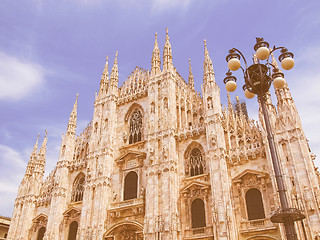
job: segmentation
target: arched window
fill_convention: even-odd
[[[69,226],[68,240],[76,240],[77,232],[78,228],[78,224],[77,221],[73,221]]]
[[[191,207],[192,223],[192,228],[197,228],[204,227],[206,226],[205,213],[205,209],[203,200],[199,199],[195,199],[192,203]]]
[[[168,107],[168,99],[165,97],[163,100],[164,108],[167,109]]]
[[[61,151],[61,156],[63,157],[65,155],[66,147],[64,144]]]
[[[132,115],[130,121],[129,138],[129,144],[135,143],[141,141],[142,139],[142,115],[140,111],[139,110],[135,110]]]
[[[191,176],[199,175],[204,173],[204,170],[205,166],[201,151],[197,148],[194,148],[191,152],[190,156],[189,157],[189,163],[190,161],[189,168],[190,166],[189,172]]]
[[[252,188],[246,192],[245,199],[246,197],[246,203],[248,216],[248,220],[252,220],[261,219],[265,218],[265,216],[262,198],[261,193],[258,189]]]
[[[42,240],[44,236],[46,229],[45,227],[41,227],[38,231],[37,240]]]
[[[130,171],[126,176],[124,182],[124,200],[127,200],[137,198],[137,192],[138,176],[136,172]]]
[[[97,121],[94,125],[94,133],[97,133],[98,128],[98,124]]]
[[[75,180],[73,186],[72,198],[72,202],[75,202],[82,201],[83,197],[84,189],[85,178],[83,174],[80,174]]]

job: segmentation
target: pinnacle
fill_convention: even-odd
[[[227,92],[228,103],[228,107],[232,107],[232,103],[231,99],[230,94],[231,93]]]
[[[75,134],[76,127],[77,123],[77,103],[79,94],[77,92],[76,98],[72,111],[70,115],[69,120],[67,131],[67,132]]]
[[[206,40],[204,40],[204,48],[205,46],[204,53],[204,60],[203,64],[204,70],[204,79],[203,79],[205,83],[208,82],[214,82],[214,74],[212,62],[211,58],[210,58]]]
[[[282,72],[279,67],[277,62],[274,56],[273,51],[271,54],[272,62],[272,64],[276,70]]]
[[[106,58],[106,61],[104,69],[102,74],[101,83],[105,83],[107,82],[109,77],[108,62],[108,55]]]
[[[157,36],[157,32],[155,35],[154,49],[153,50],[151,64],[152,69],[156,68],[160,69],[160,53],[158,45]]]
[[[117,62],[118,51],[116,51],[114,63],[112,69],[111,78],[116,79],[117,81],[118,77],[118,60]]]
[[[154,50],[152,51],[156,52],[154,51],[159,51],[158,42],[157,35],[159,34],[155,33],[155,39],[154,46]]]
[[[166,28],[166,34],[165,43],[163,51],[163,69],[166,70],[173,69],[172,56],[172,52],[171,45],[169,41],[168,28]]]
[[[192,89],[194,89],[194,79],[191,66],[191,61],[189,57],[189,76],[188,81],[190,86],[191,84]]]
[[[35,144],[33,149],[32,154],[37,154],[38,149],[38,145],[40,134],[39,132],[38,135],[38,136]]]
[[[44,141],[43,139],[42,145],[40,149],[39,154],[45,154],[46,152],[47,138],[47,130],[45,130],[45,134]]]

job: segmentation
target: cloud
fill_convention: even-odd
[[[26,166],[26,162],[23,160],[24,156],[12,148],[8,146],[0,144],[0,162],[1,166],[0,185],[0,196],[1,194],[0,203],[0,215],[10,216],[12,212],[15,198],[17,193],[18,187],[24,175],[25,170]]]
[[[39,89],[42,85],[44,81],[44,69],[40,66],[36,64],[28,62],[23,61],[15,57],[7,55],[7,54],[0,52],[0,100],[4,100],[15,101],[23,99],[30,95]]]
[[[152,9],[155,11],[162,11],[179,8],[182,9],[187,9],[192,0],[153,0],[152,3]]]
[[[0,156],[1,162],[6,165],[10,165],[13,168],[22,168],[24,169],[26,167],[26,163],[23,161],[23,157],[20,153],[9,147],[5,145],[0,144]]]
[[[320,53],[320,45],[313,45],[302,48],[296,52],[296,59],[295,57],[296,64],[292,72],[286,72],[286,78],[300,116],[305,134],[310,141],[309,143],[312,151],[318,156],[315,162],[317,166],[320,166],[319,156],[320,158],[320,139],[319,141],[320,129],[318,125],[320,117],[320,108],[319,104],[320,98],[319,92],[320,86],[320,70],[315,60]]]

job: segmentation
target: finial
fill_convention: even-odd
[[[45,155],[46,151],[47,139],[47,130],[45,130],[45,136],[40,149],[39,154],[40,155]]]
[[[46,129],[45,131],[45,138],[47,138],[47,135],[48,131]]]
[[[227,92],[228,104],[229,107],[233,105],[232,104],[230,94],[231,93]]]
[[[39,132],[37,138],[37,139],[35,144],[33,150],[32,154],[36,154],[37,153],[38,145],[40,134]]]
[[[174,70],[173,64],[172,61],[172,53],[170,41],[169,42],[168,28],[166,28],[166,35],[164,48],[163,53],[163,69],[164,71],[169,70]]]
[[[191,62],[190,57],[189,60],[189,74],[188,81],[190,86],[191,84],[192,89],[194,89],[194,78],[192,73]]]
[[[205,54],[205,58],[209,58],[209,53],[207,47],[207,42],[205,38],[204,40]]]
[[[279,70],[281,72],[282,72],[279,68],[278,64],[275,57],[274,56],[273,52],[271,52],[272,64],[274,67],[274,69]]]
[[[155,36],[155,38],[154,47],[152,55],[151,64],[152,74],[154,75],[160,72],[161,71],[160,68],[161,62],[160,57],[160,53],[158,45],[157,36],[158,35],[156,31]]]
[[[69,118],[68,126],[67,131],[68,133],[72,133],[75,134],[76,127],[77,123],[77,103],[79,94],[77,93],[75,102]]]
[[[237,103],[240,103],[239,97],[237,95],[236,98]]]

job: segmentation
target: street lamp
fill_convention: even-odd
[[[271,221],[275,223],[283,223],[285,229],[287,240],[297,240],[297,236],[294,225],[294,222],[304,219],[305,217],[298,209],[289,207],[288,201],[285,192],[286,192],[282,177],[278,155],[276,149],[271,127],[268,112],[266,106],[266,93],[269,91],[272,81],[275,88],[283,88],[285,84],[284,74],[279,69],[277,65],[269,62],[270,55],[277,50],[281,51],[279,58],[282,68],[289,71],[294,65],[293,54],[283,47],[273,47],[273,49],[269,49],[269,43],[262,38],[256,38],[256,43],[254,46],[255,53],[253,63],[249,67],[243,54],[237,48],[232,48],[226,58],[229,70],[226,74],[224,81],[227,91],[232,92],[236,90],[237,86],[236,81],[236,77],[232,75],[231,71],[235,71],[241,68],[243,72],[245,83],[243,87],[245,96],[250,99],[256,95],[261,105],[264,118],[269,146],[277,185],[280,199],[280,207],[271,217]],[[240,59],[242,58],[245,64],[245,70],[241,65]]]

